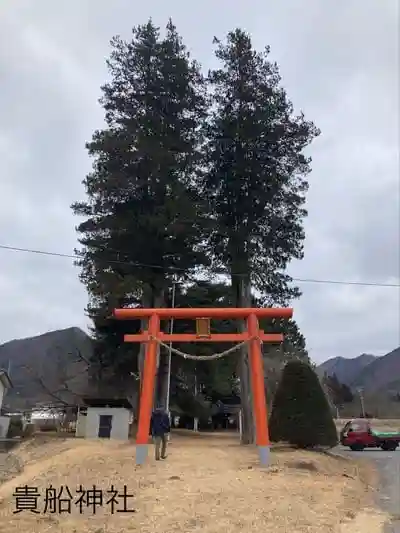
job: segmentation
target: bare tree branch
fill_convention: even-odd
[[[47,394],[54,399],[60,402],[64,405],[68,405],[68,403],[57,395],[58,390],[54,392],[49,389],[42,378],[36,375],[36,374],[29,366],[25,365],[20,368],[23,368],[29,372],[30,374],[34,379],[42,388],[46,394]]]
[[[21,367],[26,370],[47,396],[67,407],[70,403],[65,399],[65,392],[79,399],[83,396],[71,388],[70,382],[82,375],[88,374],[89,366],[89,361],[83,355],[81,350],[77,349],[73,352],[64,353],[59,345],[55,347],[58,352],[58,358],[56,355],[56,385],[50,385],[48,380],[28,365]],[[79,369],[75,368],[73,373],[67,374],[68,368],[76,365],[83,362]],[[52,347],[51,351],[48,355],[49,359],[54,359],[54,347]],[[67,368],[65,362],[69,363]]]

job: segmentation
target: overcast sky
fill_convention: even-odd
[[[72,0],[63,3],[50,0],[2,0],[0,7],[0,244],[71,254],[76,245],[75,220],[69,207],[73,201],[85,198],[81,182],[91,165],[84,147],[94,129],[102,125],[103,115],[97,100],[106,77],[105,59],[109,53],[109,41],[114,34],[129,38],[131,27],[146,22],[149,17],[163,27],[171,16],[191,51],[206,69],[214,65],[212,40],[214,35],[223,38],[229,30],[239,26],[249,32],[257,49],[270,44],[272,58],[278,62],[286,89],[297,111],[302,110],[323,132],[312,148],[313,164],[308,201],[309,212],[304,261],[291,267],[293,277],[385,283],[400,283],[399,243],[400,239],[399,114],[399,2],[395,0],[301,0],[270,0],[182,2],[178,0],[135,2],[128,0]],[[400,289],[301,283],[303,296],[295,305],[295,315],[307,339],[310,355],[316,363],[335,356],[354,357],[363,352],[383,354],[400,345]],[[84,311],[87,301],[85,289],[78,281],[79,272],[69,259],[0,250],[0,342],[71,326],[87,327]]]

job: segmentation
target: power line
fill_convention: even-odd
[[[369,282],[343,281],[339,280],[306,278],[292,278],[293,281],[301,283],[328,284],[350,286],[362,286],[394,288],[400,288],[400,283],[391,283]],[[67,258],[77,260],[83,259],[79,255],[45,251],[46,250],[31,249],[5,245],[0,245],[0,249],[4,250],[42,255],[54,257]],[[150,265],[145,263],[116,260],[107,260],[107,263],[114,264],[126,265],[134,267],[138,267],[156,269],[163,269],[164,267],[157,265]],[[171,273],[180,271],[182,272],[186,270],[177,267],[168,269]],[[245,274],[236,273],[237,276],[244,276]]]

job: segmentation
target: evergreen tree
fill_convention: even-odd
[[[209,207],[215,226],[209,240],[214,267],[231,276],[235,306],[246,307],[251,303],[251,284],[258,289],[266,302],[283,305],[301,294],[285,271],[291,259],[302,259],[304,234],[302,221],[306,214],[304,207],[307,184],[306,177],[310,170],[310,159],[302,152],[319,133],[313,124],[305,120],[303,114],[295,117],[292,105],[282,87],[277,65],[269,61],[269,47],[261,54],[254,50],[249,36],[239,29],[229,33],[225,45],[216,39],[216,56],[222,65],[208,74],[213,96],[212,113],[206,129],[209,170],[203,180],[204,195],[209,198]],[[241,391],[244,420],[243,443],[253,442],[251,404],[247,353],[242,353],[240,368]]]
[[[172,276],[178,272],[181,279],[189,277],[196,267],[204,263],[205,255],[201,248],[202,232],[201,201],[196,189],[197,174],[202,160],[202,138],[201,125],[207,111],[205,85],[197,63],[191,59],[172,22],[168,23],[165,37],[161,39],[159,30],[151,21],[134,29],[132,39],[126,42],[119,37],[113,38],[111,56],[107,63],[111,79],[102,88],[103,96],[100,101],[105,113],[106,128],[95,132],[87,147],[90,156],[94,159],[93,170],[83,182],[86,190],[87,200],[72,205],[74,213],[86,219],[77,228],[82,249],[80,253],[81,279],[88,289],[90,299],[89,311],[94,320],[99,349],[109,354],[104,363],[118,371],[121,367],[116,360],[123,351],[116,349],[111,337],[100,332],[97,326],[96,316],[108,316],[115,306],[140,303],[145,307],[164,306],[164,294],[171,282]],[[132,371],[138,366],[132,360]],[[107,339],[111,339],[107,349]]]
[[[320,446],[326,446],[333,447],[338,441],[337,432],[328,401],[324,393],[319,380],[316,374],[309,365],[299,361],[291,361],[285,366],[279,386],[275,395],[269,424],[270,428],[270,437],[273,442],[283,441],[302,448],[310,448]]]
[[[287,320],[275,319],[270,321],[264,320],[260,320],[260,326],[266,333],[282,333],[284,337],[283,342],[278,348],[274,345],[265,344],[263,347],[264,355],[269,356],[275,354],[280,357],[282,364],[293,359],[298,359],[304,362],[310,363],[308,352],[306,346],[306,341],[295,320],[291,319]]]
[[[332,402],[336,407],[340,407],[346,403],[350,403],[354,400],[354,396],[349,386],[339,381],[336,374],[334,372],[332,376],[325,374],[323,378],[323,383],[326,388]]]

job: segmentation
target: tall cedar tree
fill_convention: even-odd
[[[169,286],[174,270],[181,273],[183,279],[204,262],[204,254],[200,246],[202,242],[202,211],[196,187],[196,174],[202,162],[202,135],[201,126],[207,111],[207,102],[205,84],[196,62],[191,59],[171,20],[167,25],[164,39],[151,20],[146,24],[133,29],[132,41],[123,41],[119,36],[111,40],[112,52],[107,64],[111,80],[102,87],[103,95],[100,102],[105,112],[106,127],[95,132],[87,147],[90,156],[94,159],[93,170],[84,181],[88,201],[72,204],[74,213],[86,219],[77,228],[83,248],[80,252],[81,279],[88,289],[90,300],[89,307],[96,324],[96,316],[106,315],[117,305],[141,302],[145,306],[163,305],[165,289]],[[96,329],[97,336],[106,352],[107,336]],[[109,353],[114,349],[114,358],[103,363],[115,368],[115,346],[111,343]]]
[[[338,439],[337,432],[330,407],[317,375],[310,366],[300,361],[291,361],[285,366],[279,386],[275,395],[269,425],[270,437],[273,442],[283,441],[302,448],[310,448],[320,446],[326,446],[331,447],[337,444]]]
[[[210,239],[210,247],[214,262],[222,271],[230,274],[235,294],[235,306],[248,306],[251,300],[251,283],[261,292],[266,303],[286,305],[290,299],[301,296],[299,290],[291,285],[291,279],[285,271],[289,261],[303,258],[303,220],[306,215],[304,204],[311,159],[305,156],[303,151],[319,133],[313,123],[305,120],[304,115],[294,116],[292,105],[282,87],[277,65],[269,61],[269,48],[260,54],[254,50],[249,35],[238,29],[229,33],[225,45],[216,39],[216,56],[222,64],[221,68],[211,71],[209,77],[213,95],[213,111],[207,127],[209,172],[204,176],[203,185],[210,201],[209,209],[215,222],[215,228]],[[243,353],[240,368],[244,422],[243,442],[248,443],[254,439],[251,406],[247,354]]]

